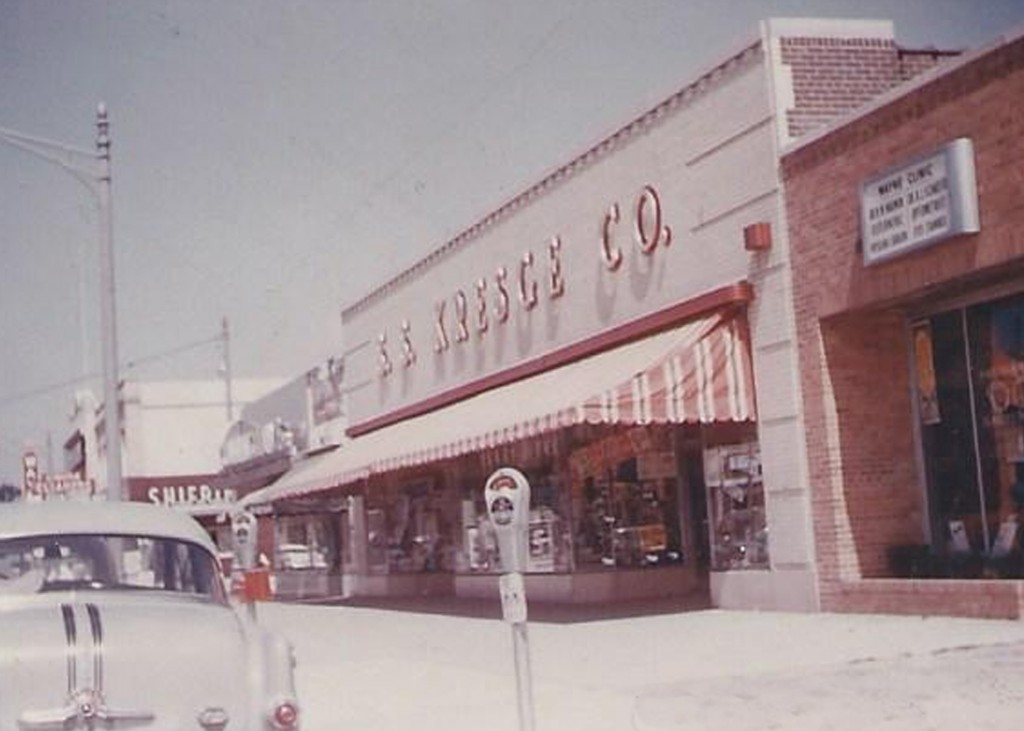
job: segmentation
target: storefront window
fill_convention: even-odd
[[[999,529],[1011,522],[1015,525],[1024,504],[1024,386],[1024,296],[1018,296],[968,310],[968,328],[971,347],[971,359],[976,377],[975,398],[979,437],[979,455],[984,489],[990,551],[995,550]]]
[[[280,516],[276,523],[276,538],[273,565],[275,569],[287,570],[327,569],[330,564],[330,558],[333,553],[331,540],[324,516],[316,515]]]
[[[416,573],[449,570],[451,561],[451,519],[446,510],[448,505],[433,478],[425,477],[402,481],[397,484],[371,491],[374,500],[367,510],[369,565],[378,572],[399,573]]]
[[[758,442],[752,438],[745,441],[707,446],[704,451],[704,477],[708,492],[708,507],[710,524],[711,566],[712,570],[767,569],[769,564],[768,538],[763,481],[761,475],[760,452]]]
[[[503,462],[519,464],[531,486],[531,502],[528,532],[527,573],[568,572],[571,568],[571,542],[568,523],[564,516],[565,492],[558,475],[554,472],[553,449],[540,446],[539,441],[517,445]],[[463,531],[458,570],[467,573],[493,573],[503,571],[496,538],[482,498],[482,486],[498,462],[492,459],[479,470],[465,476],[463,483],[461,524]]]
[[[914,325],[915,361],[934,544],[943,554],[979,559],[965,562],[962,572],[1020,576],[1018,524],[1024,504],[1024,297],[1020,295],[931,317]]]
[[[371,506],[366,510],[367,532],[367,560],[369,573],[378,574],[387,573],[388,561],[389,540],[385,517],[385,508],[377,506]]]
[[[573,474],[572,507],[577,567],[629,568],[650,567],[679,563],[683,560],[677,493],[676,465],[666,430],[642,429],[613,434],[576,449],[570,459]]]
[[[568,497],[562,474],[564,467],[559,458],[560,435],[550,433],[490,449],[448,463],[446,477],[456,488],[458,507],[454,522],[458,526],[452,537],[454,571],[461,574],[501,573],[503,569],[496,539],[483,499],[483,487],[490,475],[501,466],[513,466],[524,474],[529,482],[531,495],[528,534],[529,546],[525,571],[529,573],[570,572],[572,565],[568,513]]]
[[[915,353],[922,432],[930,490],[929,499],[933,520],[932,532],[938,547],[945,550],[951,540],[950,525],[954,526],[962,535],[957,542],[968,541],[965,531],[969,530],[975,541],[981,541],[980,499],[974,438],[971,396],[964,336],[963,312],[957,311],[939,315],[914,327]]]

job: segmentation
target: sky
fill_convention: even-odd
[[[98,102],[106,103],[111,120],[113,236],[120,375],[134,380],[220,378],[222,317],[229,321],[232,376],[293,378],[345,348],[339,312],[628,120],[687,84],[699,71],[754,38],[759,20],[770,17],[886,18],[895,21],[897,42],[906,47],[975,48],[1024,21],[1023,0],[281,0],[0,0],[0,128],[92,150]],[[102,399],[98,214],[93,192],[61,168],[0,141],[0,482],[20,483],[20,454],[30,445],[46,466],[49,442],[56,472],[75,389],[90,388]]]

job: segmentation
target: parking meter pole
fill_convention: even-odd
[[[534,731],[535,727],[534,706],[532,688],[532,676],[527,625],[525,621],[511,624],[514,652],[514,656],[516,675],[518,714],[520,731]]]
[[[526,567],[530,496],[530,486],[524,475],[515,469],[504,467],[491,474],[485,485],[484,494],[488,513],[496,534],[502,566],[507,572],[500,576],[499,585],[503,618],[511,626],[516,678],[517,702],[520,731],[534,731],[535,724],[527,622],[527,606],[524,581],[522,572]]]

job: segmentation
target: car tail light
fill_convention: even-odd
[[[293,701],[283,700],[274,705],[271,712],[271,720],[274,727],[282,731],[292,731],[298,728],[298,721],[299,713],[297,705]]]

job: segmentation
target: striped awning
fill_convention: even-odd
[[[669,352],[626,380],[587,399],[577,407],[580,411],[577,421],[595,424],[707,423],[718,421],[746,421],[755,419],[753,380],[750,366],[749,343],[744,323],[735,317],[725,318],[718,316],[684,326],[677,331],[678,339]]]
[[[356,438],[310,465],[299,465],[275,483],[244,498],[244,505],[257,505],[339,486],[376,474],[458,456],[506,444],[581,423],[633,425],[755,420],[756,413],[748,331],[743,313],[730,311],[714,314],[546,372],[480,394],[429,413],[394,424]]]

